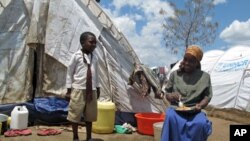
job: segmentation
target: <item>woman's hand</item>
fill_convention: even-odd
[[[177,92],[173,92],[175,93],[166,94],[166,99],[171,102],[178,102],[181,95]]]
[[[204,97],[204,100],[203,98],[201,102],[196,104],[195,108],[198,112],[199,111],[204,108],[208,105],[209,101],[208,97]]]
[[[201,111],[202,107],[201,104],[196,104],[195,107],[196,112],[197,111]]]

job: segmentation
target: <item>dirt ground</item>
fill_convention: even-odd
[[[211,108],[207,108],[207,113],[210,120],[212,121],[213,125],[213,130],[212,134],[208,139],[208,141],[229,141],[229,126],[232,124],[250,124],[250,113],[232,109],[216,109],[209,107]],[[0,141],[71,141],[72,139],[72,133],[70,129],[70,127],[61,126],[51,127],[49,128],[55,128],[60,129],[62,130],[62,134],[51,136],[38,136],[37,133],[37,129],[46,126],[34,126],[28,128],[32,129],[32,135],[27,136],[9,137],[0,136]],[[142,135],[136,132],[135,132],[131,134],[114,134],[116,133],[108,134],[97,134],[93,133],[93,137],[95,141],[154,141],[154,136],[152,136]],[[79,129],[79,136],[81,141],[85,141],[85,128],[83,127]]]

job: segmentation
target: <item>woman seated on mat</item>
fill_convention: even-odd
[[[166,111],[166,116],[163,127],[161,137],[161,141],[206,141],[208,137],[212,131],[212,124],[207,118],[205,113],[200,110],[206,107],[211,99],[212,95],[212,90],[210,78],[209,74],[201,70],[200,62],[202,58],[203,54],[202,50],[197,45],[192,45],[187,48],[182,62],[180,64],[179,69],[175,71],[170,74],[170,78],[165,89],[166,93],[166,99],[172,104]]]

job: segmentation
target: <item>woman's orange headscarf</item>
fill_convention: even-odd
[[[199,46],[195,45],[193,45],[189,46],[186,50],[185,55],[187,53],[192,55],[193,56],[199,61],[201,61],[203,56],[203,52]]]

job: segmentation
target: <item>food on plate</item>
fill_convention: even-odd
[[[176,110],[183,111],[193,110],[191,109],[193,108],[187,107],[184,105],[181,106],[183,107],[177,107]]]

